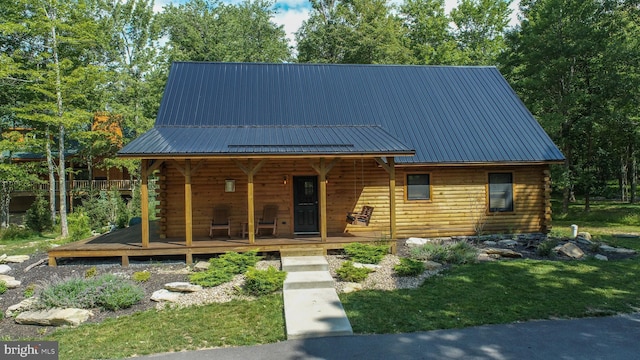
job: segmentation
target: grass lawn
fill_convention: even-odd
[[[29,255],[39,251],[43,252],[48,250],[53,244],[61,245],[70,241],[69,240],[61,239],[56,239],[57,234],[50,233],[46,233],[41,235],[35,234],[23,239],[14,239],[10,240],[6,239],[0,239],[0,255],[4,254],[11,255]]]
[[[524,260],[505,261],[456,266],[438,276],[430,278],[418,289],[390,291],[364,291],[340,295],[355,333],[387,333],[410,332],[541,319],[612,315],[616,313],[639,311],[640,302],[640,258],[626,260],[605,262],[593,260],[578,261]],[[236,301],[225,304],[214,304],[177,310],[149,311],[100,323],[58,330],[46,339],[60,341],[61,359],[111,358],[212,347],[235,346],[275,342],[285,339],[282,295],[274,294],[252,302]],[[581,231],[590,231],[595,240],[640,251],[640,239],[613,237],[617,233],[640,234],[640,205],[612,203],[594,203],[589,214],[582,212],[582,203],[572,204],[569,214],[560,216],[555,212],[554,235],[569,235],[571,224],[578,224]]]

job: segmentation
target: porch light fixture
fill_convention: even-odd
[[[231,179],[226,179],[225,182],[225,192],[235,192],[235,180]]]
[[[283,185],[286,185],[288,182],[288,176],[286,175],[284,176],[283,177]]]

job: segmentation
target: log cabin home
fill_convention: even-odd
[[[303,239],[315,236],[324,250],[345,245],[331,240],[348,236],[392,239],[515,232],[520,233],[545,233],[551,229],[550,164],[564,162],[564,157],[495,67],[229,63],[177,62],[172,65],[155,126],[119,151],[120,157],[141,159],[143,172],[142,201],[149,195],[146,186],[150,174],[158,177],[158,222],[155,237],[185,241],[187,248],[211,235],[215,238],[247,238],[247,247],[265,248],[264,238]],[[264,208],[277,208],[277,228],[257,231]],[[228,208],[228,228],[215,229],[211,226],[214,209],[220,206]],[[366,224],[348,219],[347,214],[366,208],[372,209]],[[142,218],[142,248],[149,246],[150,233],[149,218]]]

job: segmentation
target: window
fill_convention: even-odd
[[[406,187],[407,189],[407,200],[430,200],[430,178],[429,174],[408,174],[407,177]]]
[[[513,177],[512,173],[489,173],[489,212],[509,212],[513,211]]]

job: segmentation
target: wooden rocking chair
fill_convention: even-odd
[[[260,229],[272,229],[272,235],[276,236],[277,228],[277,223],[278,205],[265,205],[263,209],[263,216],[258,221],[256,225],[255,234],[257,235]]]
[[[209,237],[213,239],[213,230],[227,230],[227,234],[230,239],[231,235],[231,223],[229,213],[229,206],[216,206],[213,211],[213,217],[211,221]]]
[[[347,213],[347,218],[346,220],[348,224],[357,225],[368,226],[371,217],[374,209],[374,207],[368,206],[364,206],[360,212],[351,212]]]

